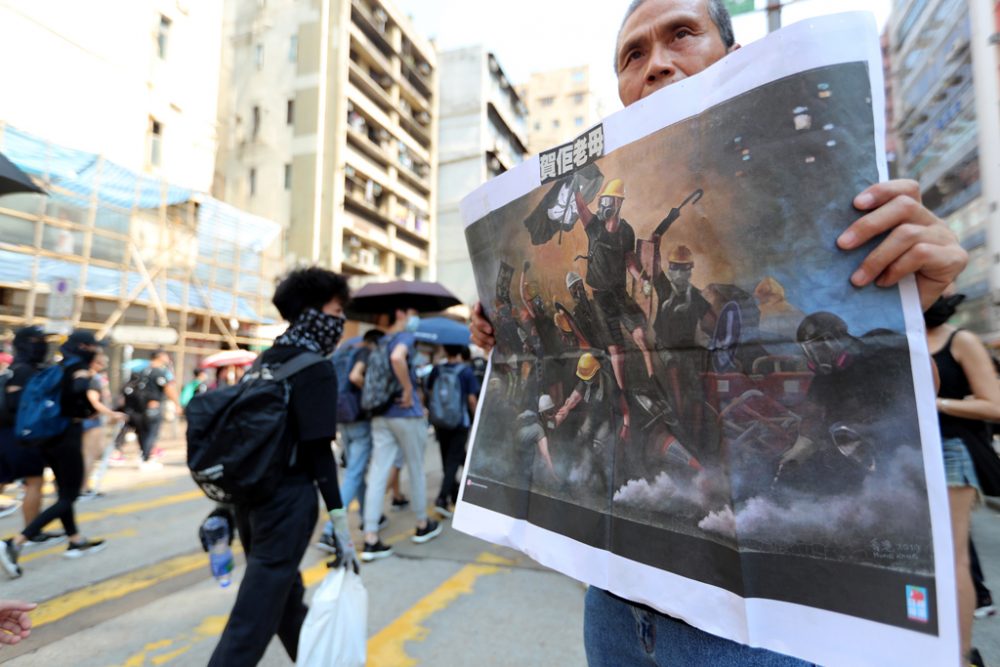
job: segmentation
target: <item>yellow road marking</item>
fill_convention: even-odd
[[[484,551],[475,562],[465,566],[374,636],[367,643],[369,667],[411,667],[419,663],[405,651],[405,643],[424,641],[430,632],[423,624],[428,618],[452,604],[459,597],[471,593],[476,580],[483,576],[505,571],[504,565],[510,565],[514,562]]]
[[[206,617],[197,628],[174,639],[157,641],[145,645],[143,649],[127,658],[121,667],[141,667],[146,664],[147,660],[154,665],[162,665],[172,661],[186,653],[198,642],[220,634],[226,623],[227,615]],[[168,648],[172,650],[155,655],[151,655]]]
[[[23,564],[50,555],[63,552],[67,549],[67,544],[64,542],[59,545],[45,549],[29,552],[23,555],[18,558],[18,563]],[[135,528],[131,528],[101,536],[105,539],[113,539],[125,537],[133,537],[139,534]]]
[[[77,523],[90,522],[109,517],[125,515],[172,505],[200,498],[206,498],[201,491],[196,489],[191,491],[161,497],[149,500],[133,502],[102,510],[77,514]]]
[[[37,627],[58,621],[84,609],[140,591],[175,577],[206,567],[206,557],[202,552],[174,557],[128,573],[46,601],[32,615],[33,626]],[[238,553],[243,551],[234,543],[233,552]]]

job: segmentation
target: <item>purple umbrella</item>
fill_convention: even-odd
[[[435,282],[411,281],[392,281],[381,283],[369,283],[357,291],[348,307],[348,313],[354,315],[374,315],[392,312],[396,309],[415,309],[419,312],[437,312],[462,303],[459,299],[443,286]]]

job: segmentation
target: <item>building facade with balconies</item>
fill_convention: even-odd
[[[534,154],[575,138],[600,120],[602,115],[598,96],[592,90],[588,65],[533,73],[528,82],[519,86],[517,91],[527,106],[529,114],[529,124],[527,133],[529,154]]]
[[[464,226],[459,209],[460,200],[481,184],[523,161],[526,151],[527,109],[501,68],[495,56],[479,45],[438,53],[440,88],[440,98],[437,239],[437,279],[468,305],[478,300],[474,275],[465,239]]]
[[[317,263],[352,276],[352,286],[383,278],[433,279],[435,254],[437,73],[435,51],[391,2],[373,0],[227,0],[219,124],[222,132],[215,184],[216,196],[283,223],[285,256],[290,263]]]

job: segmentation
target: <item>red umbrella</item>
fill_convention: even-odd
[[[257,359],[257,354],[253,352],[245,350],[226,350],[211,355],[205,358],[201,364],[201,368],[217,368],[231,366],[247,366],[253,363]]]
[[[420,312],[436,312],[444,310],[452,306],[461,304],[460,300],[445,287],[435,282],[413,281],[392,281],[381,283],[368,283],[356,292],[348,308],[348,313],[366,315],[390,313],[398,308],[403,309],[413,308]]]

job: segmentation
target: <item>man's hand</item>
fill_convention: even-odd
[[[408,389],[404,389],[402,394],[397,401],[398,406],[405,409],[413,407],[413,389],[412,388]]]
[[[946,225],[921,203],[919,184],[915,181],[899,179],[870,186],[854,199],[855,208],[868,212],[844,231],[838,239],[840,249],[848,250],[856,248],[882,233],[889,233],[875,249],[871,251],[851,278],[851,282],[858,288],[873,282],[882,288],[897,284],[905,276],[915,274],[922,308],[927,309],[964,268],[968,260],[968,254],[959,244],[955,235]]]
[[[481,303],[477,302],[473,310],[471,320],[470,330],[472,342],[484,350],[488,355],[496,343],[493,329],[486,317]]]
[[[15,645],[30,635],[32,624],[28,613],[38,607],[35,603],[13,600],[0,600],[0,645]]]
[[[128,416],[123,412],[113,411],[110,416],[112,420],[116,422],[120,422],[124,423],[128,420]]]
[[[329,516],[333,526],[333,536],[337,551],[337,557],[333,563],[332,567],[339,567],[352,568],[355,573],[359,573],[359,564],[357,560],[355,548],[349,530],[346,511],[343,507],[329,511]]]

